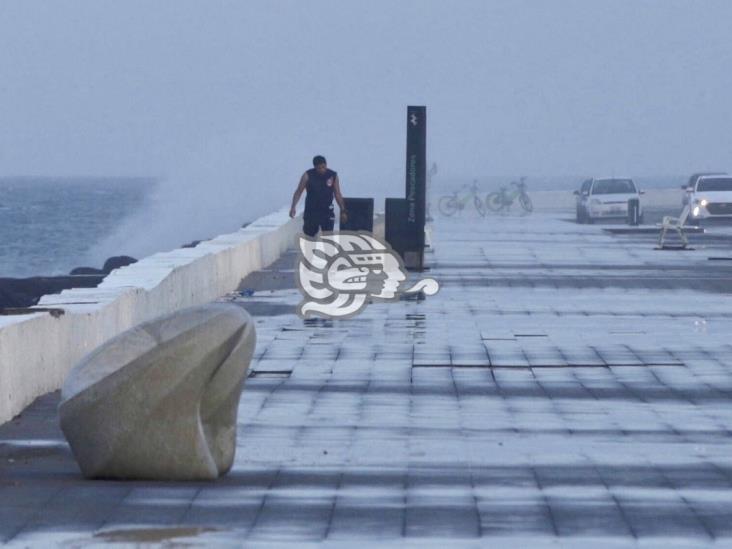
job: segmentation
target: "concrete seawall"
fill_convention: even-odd
[[[236,289],[243,277],[272,263],[292,244],[301,227],[301,218],[290,220],[287,208],[263,217],[234,233],[222,235],[195,247],[154,254],[132,265],[115,270],[96,288],[65,289],[61,294],[44,296],[37,306],[64,309],[64,314],[56,319],[46,312],[19,316],[0,316],[0,423],[9,420],[37,397],[60,387],[71,367],[84,355],[112,337],[143,321],[187,307],[206,303]]]

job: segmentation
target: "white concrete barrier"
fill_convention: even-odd
[[[572,191],[529,191],[529,195],[536,211],[574,211],[576,203],[576,198]],[[649,189],[645,190],[645,194],[641,196],[641,202],[644,208],[655,208],[682,209],[682,200],[683,192],[680,188],[676,189],[670,188],[662,188],[660,189]],[[514,204],[514,210],[518,210],[518,205]]]
[[[59,294],[44,296],[36,306],[64,309],[64,314],[56,319],[46,312],[19,316],[0,316],[0,423],[9,420],[37,397],[60,387],[71,367],[86,354],[109,339],[141,322],[187,307],[207,303],[235,289],[246,275],[269,265],[294,243],[295,236],[301,229],[301,218],[290,219],[286,208],[261,218],[237,232],[216,237],[193,248],[178,249],[149,256],[132,265],[115,270],[96,288],[67,289]]]

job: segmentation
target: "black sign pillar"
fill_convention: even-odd
[[[407,143],[406,166],[406,195],[407,207],[405,224],[409,235],[410,247],[405,252],[403,259],[407,268],[419,270],[423,270],[424,256],[424,237],[426,202],[426,106],[407,106]]]

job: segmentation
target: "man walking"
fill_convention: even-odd
[[[293,196],[290,214],[291,218],[296,216],[296,207],[302,194],[306,191],[303,231],[306,235],[313,237],[320,231],[333,231],[334,225],[334,212],[332,202],[334,197],[340,208],[340,220],[342,224],[348,219],[343,198],[340,189],[338,176],[335,171],[328,169],[326,159],[319,155],[313,158],[313,168],[306,171],[302,176]]]

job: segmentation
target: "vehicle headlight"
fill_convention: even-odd
[[[700,212],[700,210],[699,206],[695,206],[692,211],[693,216],[698,216]]]
[[[700,204],[702,207],[706,207],[708,203],[708,200],[706,199],[701,199]]]
[[[591,201],[590,199],[590,204],[594,206],[598,206],[602,205],[602,201],[598,199],[592,199]]]

